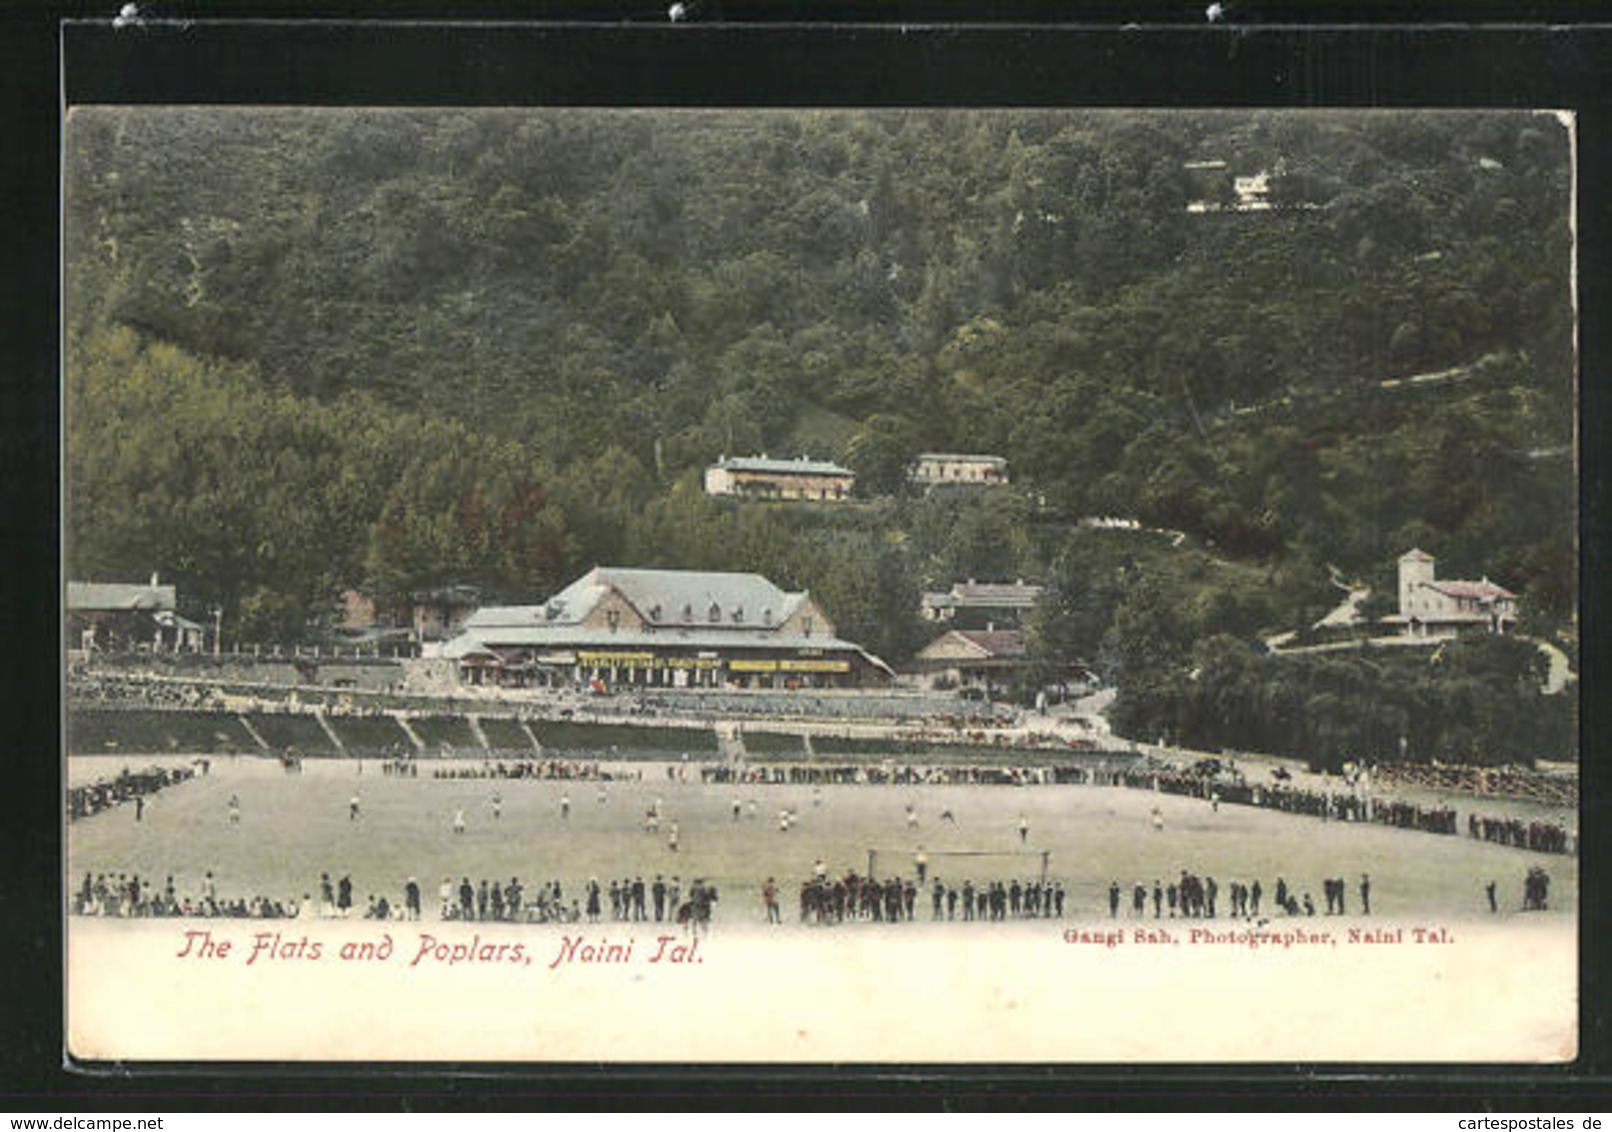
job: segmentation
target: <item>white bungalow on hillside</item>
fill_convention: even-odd
[[[923,487],[1005,484],[1009,481],[1007,459],[994,455],[939,453],[921,453],[909,473],[910,482]]]
[[[1419,549],[1413,549],[1399,558],[1398,581],[1399,612],[1385,619],[1401,627],[1404,635],[1414,637],[1441,635],[1466,629],[1483,628],[1495,633],[1503,633],[1516,620],[1516,595],[1488,580],[1438,580],[1435,575],[1435,558]]]
[[[756,500],[789,501],[843,501],[851,497],[855,483],[855,472],[837,464],[805,458],[777,459],[763,455],[759,457],[724,457],[706,469],[704,479],[705,490],[708,495],[738,497]]]

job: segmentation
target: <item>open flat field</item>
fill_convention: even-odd
[[[879,849],[878,873],[910,872],[919,845],[929,854],[931,875],[949,883],[1038,876],[1042,851],[1051,855],[1048,876],[1066,886],[1065,920],[1106,920],[1108,884],[1167,883],[1185,869],[1217,879],[1223,896],[1232,880],[1261,880],[1268,901],[1279,876],[1324,911],[1323,878],[1347,878],[1350,919],[1357,913],[1359,876],[1370,873],[1375,917],[1491,920],[1483,886],[1498,883],[1501,921],[1521,914],[1523,875],[1536,864],[1550,872],[1550,918],[1574,916],[1578,900],[1577,860],[1445,836],[1282,814],[1130,789],[1081,786],[714,786],[668,780],[666,764],[635,763],[617,768],[642,780],[595,782],[432,778],[433,770],[481,764],[423,763],[418,778],[383,777],[376,762],[308,761],[302,774],[287,774],[270,759],[215,757],[210,773],[156,794],[137,823],[133,804],[73,823],[68,832],[69,885],[86,873],[135,873],[153,884],[172,874],[179,896],[198,894],[204,871],[213,870],[220,896],[295,901],[317,889],[319,874],[351,875],[359,908],[373,893],[398,903],[407,877],[419,878],[428,920],[434,916],[437,885],[444,876],[562,882],[569,901],[589,878],[707,877],[721,892],[717,924],[762,921],[761,884],[768,875],[780,879],[788,921],[793,887],[821,857],[833,873],[867,868],[869,847]],[[70,783],[113,777],[125,760],[75,757],[68,765]],[[659,835],[643,831],[643,816],[658,797],[663,817]],[[797,818],[787,834],[777,828],[780,809],[793,810]],[[241,821],[229,822],[230,795],[240,797]],[[1153,829],[1150,814],[1156,804],[1165,818],[1163,831]],[[676,852],[666,842],[672,821],[680,832]],[[455,834],[452,818],[462,808],[467,829]],[[1020,856],[948,856],[983,851],[1025,854]],[[349,799],[358,794],[361,816],[349,819]],[[1471,801],[1451,798],[1463,822]],[[1023,843],[1017,833],[1021,814],[1030,827]],[[919,817],[916,830],[906,823],[909,804]],[[134,769],[169,760],[131,759]],[[561,798],[569,795],[570,816],[561,818]],[[958,923],[958,932],[991,929]],[[1478,801],[1480,813],[1501,808]],[[744,816],[731,817],[735,798]]]

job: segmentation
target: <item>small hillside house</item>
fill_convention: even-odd
[[[855,472],[836,464],[801,457],[793,459],[774,459],[764,455],[759,457],[725,457],[706,469],[704,482],[707,495],[774,501],[837,501],[850,498],[855,482]]]
[[[1465,629],[1482,628],[1494,633],[1504,633],[1516,620],[1516,595],[1485,578],[1478,580],[1440,580],[1435,577],[1435,558],[1419,549],[1413,549],[1400,557],[1398,565],[1399,612],[1386,620],[1400,626],[1405,635],[1414,637],[1444,635]]]
[[[1006,459],[1000,456],[938,453],[924,453],[919,455],[909,474],[912,483],[925,487],[960,485],[986,485],[1005,484],[1009,482]]]

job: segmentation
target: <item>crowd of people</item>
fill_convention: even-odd
[[[810,924],[838,924],[850,921],[879,922],[911,922],[919,917],[920,902],[928,901],[932,921],[994,921],[1063,917],[1066,897],[1063,882],[1040,879],[980,882],[968,878],[959,885],[946,883],[937,878],[927,884],[921,872],[918,877],[890,877],[882,880],[849,872],[842,877],[830,877],[819,864],[811,876],[800,883],[798,891],[799,921]],[[762,887],[763,903],[768,923],[781,923],[778,885],[770,876]]]
[[[880,762],[876,763],[808,764],[782,763],[701,766],[701,780],[709,784],[762,785],[985,785],[1020,786],[1093,783],[1108,773],[1106,766],[1100,768],[1074,764],[1051,766],[993,766]]]
[[[1424,788],[1489,796],[1524,798],[1555,804],[1575,805],[1578,797],[1577,777],[1546,774],[1518,767],[1481,767],[1410,763],[1386,763],[1373,767],[1372,773],[1380,783],[1416,786]]]
[[[484,923],[603,923],[607,905],[611,922],[709,923],[718,897],[715,884],[696,877],[686,888],[680,876],[657,876],[647,884],[642,877],[612,879],[605,883],[594,877],[568,891],[560,879],[550,879],[527,885],[517,876],[498,878],[443,877],[436,891],[436,918],[445,922]],[[329,919],[369,919],[415,921],[422,919],[425,893],[416,877],[408,877],[397,894],[368,895],[364,909],[359,909],[351,876],[323,873],[318,882],[318,896],[305,894],[300,905],[308,916]]]
[[[1077,784],[1111,785],[1207,799],[1214,805],[1242,805],[1348,823],[1366,822],[1441,835],[1459,833],[1458,813],[1448,805],[1427,805],[1347,791],[1327,791],[1296,786],[1287,781],[1252,783],[1241,775],[1209,775],[1196,769],[1165,766],[1151,759],[1124,760],[1102,759],[1046,766],[998,766],[896,763],[834,763],[703,764],[699,775],[706,784],[759,785],[891,785],[898,786],[977,785],[1024,786]],[[1575,845],[1569,832],[1559,824],[1491,818],[1473,814],[1467,818],[1471,834],[1499,844],[1553,853],[1572,853]]]
[[[169,874],[161,886],[144,881],[136,874],[86,874],[72,898],[72,911],[78,915],[123,918],[208,918],[275,919],[293,918],[301,914],[301,906],[294,901],[284,902],[260,894],[245,898],[219,897],[210,871],[204,875],[199,893],[180,895],[176,890],[174,877]]]
[[[641,769],[630,772],[607,768],[597,761],[583,761],[550,758],[514,760],[485,760],[478,765],[460,764],[434,768],[432,778],[453,780],[480,779],[615,781],[626,779],[637,780],[642,777]]]
[[[1564,854],[1574,852],[1574,844],[1570,832],[1559,824],[1540,821],[1525,822],[1519,819],[1484,816],[1469,814],[1467,823],[1470,837],[1502,845],[1522,848],[1545,853]]]
[[[161,790],[192,778],[209,765],[208,760],[199,760],[192,765],[171,768],[153,767],[140,771],[122,770],[115,779],[70,788],[67,792],[67,816],[71,822],[127,804],[136,806],[137,819],[142,818],[147,799]]]
[[[1156,878],[1150,886],[1141,880],[1131,885],[1128,902],[1119,881],[1112,881],[1108,893],[1109,916],[1116,919],[1127,905],[1131,918],[1147,918],[1150,908],[1153,919],[1217,919],[1223,914],[1232,919],[1259,919],[1263,908],[1268,912],[1294,916],[1318,914],[1311,892],[1292,888],[1284,877],[1278,877],[1271,893],[1271,904],[1264,905],[1266,891],[1259,878],[1246,882],[1235,878],[1226,883],[1224,904],[1220,901],[1221,887],[1214,877],[1182,869],[1179,878],[1167,884]],[[1347,915],[1348,883],[1342,878],[1325,878],[1322,883],[1327,915]],[[1358,886],[1361,913],[1370,915],[1371,878],[1362,873]]]
[[[92,674],[72,674],[68,680],[67,693],[70,701],[79,705],[113,709],[150,710],[223,711],[224,705],[219,688],[201,684],[151,679],[136,675],[126,675],[110,672],[99,672]]]
[[[1361,795],[1351,792],[1314,790],[1283,784],[1258,784],[1239,779],[1214,778],[1191,770],[1136,766],[1119,775],[1117,781],[1127,787],[1209,799],[1216,807],[1220,804],[1244,805],[1343,822],[1366,822],[1440,835],[1458,835],[1460,826],[1457,810],[1447,805],[1424,805],[1404,800]],[[1576,851],[1570,831],[1559,824],[1540,821],[1528,822],[1468,813],[1467,824],[1469,835],[1503,845],[1562,855]]]

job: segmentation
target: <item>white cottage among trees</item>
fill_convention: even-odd
[[[1413,549],[1399,558],[1398,583],[1399,613],[1387,619],[1402,626],[1406,636],[1431,636],[1480,627],[1496,633],[1504,632],[1516,620],[1516,595],[1485,578],[1478,580],[1438,580],[1435,574],[1436,558],[1419,549]]]

